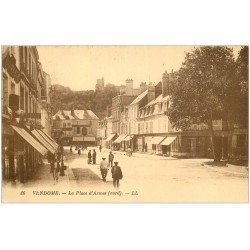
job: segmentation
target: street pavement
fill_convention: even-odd
[[[246,168],[233,166],[225,167],[210,167],[211,159],[178,159],[171,157],[164,157],[153,155],[134,153],[132,157],[127,156],[125,152],[121,152],[117,151],[113,152],[115,157],[113,161],[118,161],[123,173],[123,178],[120,182],[120,187],[118,191],[113,188],[112,178],[110,168],[107,177],[107,182],[102,181],[99,167],[102,157],[108,158],[109,150],[104,149],[100,153],[98,148],[95,148],[97,155],[97,163],[94,165],[87,163],[87,153],[90,148],[81,151],[80,156],[74,148],[71,154],[68,147],[65,147],[64,162],[67,167],[65,171],[65,176],[59,176],[59,181],[55,185],[50,170],[49,164],[45,162],[44,166],[39,169],[33,180],[19,186],[20,190],[27,190],[26,194],[32,195],[33,202],[41,202],[45,201],[52,202],[58,201],[69,202],[157,202],[184,203],[199,203],[248,202],[248,171]],[[45,196],[41,197],[33,194],[34,190],[60,190],[60,196]],[[18,196],[19,188],[14,193],[12,189],[5,188],[7,191],[22,201],[30,201],[28,196],[24,197]],[[79,196],[73,195],[69,195],[69,192],[81,193],[86,192],[98,192],[96,196],[83,195]],[[105,196],[101,195],[106,192]],[[107,195],[111,192],[111,196]]]
[[[138,153],[134,153],[132,157],[127,156],[125,152],[113,152],[115,157],[114,161],[118,161],[124,176],[121,182],[120,190],[129,193],[138,193],[137,197],[132,197],[133,200],[148,202],[152,201],[156,202],[160,201],[173,202],[248,202],[248,176],[247,171],[243,172],[241,167],[241,175],[237,175],[236,170],[230,172],[230,168],[226,170],[220,171],[221,168],[211,167],[207,167],[206,163],[211,162],[211,159],[178,159],[171,157],[164,157],[152,155],[147,155]],[[97,157],[97,165],[87,165],[87,152],[85,149],[79,157],[76,150],[69,154],[69,148],[65,147],[65,151],[66,159],[65,163],[68,167],[69,185],[74,188],[95,188],[99,190],[108,189],[112,189],[112,180],[110,170],[109,170],[106,183],[102,182],[99,167],[102,157],[108,158],[109,150],[104,149],[101,153],[96,147]]]

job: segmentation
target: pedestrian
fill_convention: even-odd
[[[106,182],[106,178],[108,171],[109,166],[107,161],[105,159],[107,158],[102,158],[102,160],[100,164],[100,169],[102,177],[102,179],[105,183]]]
[[[93,164],[96,164],[96,152],[94,148],[93,150],[93,155],[92,153],[93,160]]]
[[[70,151],[72,154],[72,144],[70,147]]]
[[[100,152],[101,152],[102,148],[101,144],[99,147]]]
[[[54,182],[54,186],[58,181],[58,174],[60,170],[60,158],[57,158],[57,161],[55,162],[53,174]]]
[[[88,155],[88,164],[92,163],[91,162],[92,155],[91,154],[91,150],[89,150]]]
[[[119,188],[119,180],[123,178],[123,175],[120,167],[118,166],[118,162],[114,162],[115,165],[112,167],[111,171],[113,180],[113,184],[114,188]]]
[[[81,148],[79,146],[78,151],[78,155],[81,155]]]
[[[127,151],[129,157],[133,156],[132,155],[132,152],[130,146]]]
[[[113,156],[112,151],[110,151],[109,158],[109,165],[112,169],[113,165],[114,155]]]

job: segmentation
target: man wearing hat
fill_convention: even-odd
[[[106,178],[109,166],[108,162],[105,160],[107,158],[102,158],[102,160],[100,164],[100,169],[103,181],[106,181]]]
[[[114,162],[115,165],[113,166],[111,170],[113,181],[114,188],[119,188],[119,180],[123,178],[123,175],[121,169],[118,165],[118,162]]]
[[[113,165],[114,155],[113,156],[112,151],[110,151],[109,158],[109,164],[111,167],[112,169]]]

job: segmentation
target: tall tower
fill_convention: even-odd
[[[126,95],[133,95],[133,80],[131,79],[126,79],[126,85],[125,89]]]
[[[104,89],[104,78],[103,77],[99,79],[97,79],[97,82],[95,86],[95,90],[98,91],[103,91]]]

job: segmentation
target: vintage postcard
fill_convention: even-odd
[[[249,198],[248,171],[248,46],[24,46],[11,46],[2,46],[2,132],[2,203],[49,203],[54,202],[107,203],[247,203]]]

